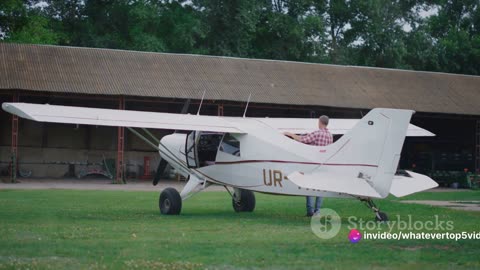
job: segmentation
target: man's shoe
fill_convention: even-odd
[[[311,217],[315,214],[312,212],[307,212],[306,216],[309,217]]]

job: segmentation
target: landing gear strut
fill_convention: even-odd
[[[371,199],[360,199],[361,201],[365,203],[365,205],[371,209],[375,214],[375,220],[379,222],[384,222],[388,221],[388,217],[386,213],[380,211],[380,210]]]

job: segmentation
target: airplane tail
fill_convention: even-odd
[[[325,163],[338,164],[344,163],[354,165],[350,168],[357,168],[353,171],[355,177],[361,178],[371,185],[383,198],[389,194],[392,181],[397,170],[401,152],[409,124],[414,111],[410,110],[390,109],[377,108],[372,110],[359,121],[355,127],[341,138],[332,146],[333,154],[327,159]]]
[[[294,173],[287,177],[300,186],[322,190],[331,191],[363,196],[385,198],[390,192],[392,183],[399,161],[402,148],[406,135],[409,123],[414,111],[410,110],[390,109],[377,108],[372,110],[359,121],[356,126],[334,143],[325,148],[329,156],[323,163],[309,174]]]

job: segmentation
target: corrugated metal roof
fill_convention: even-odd
[[[252,102],[265,103],[327,106],[349,108],[368,108],[381,107],[413,109],[417,111],[426,112],[480,115],[480,77],[452,74],[385,69],[278,61],[160,53],[151,53],[117,50],[0,43],[0,89],[20,89],[38,91],[109,95],[117,95],[176,98],[199,98],[206,89],[206,99],[217,100],[245,101],[252,92]]]

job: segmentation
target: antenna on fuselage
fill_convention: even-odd
[[[246,115],[246,114],[249,104],[251,97],[251,93],[250,93],[248,98],[245,110],[243,116],[244,119]]]
[[[204,90],[200,104],[198,110],[197,115],[201,114],[200,113],[200,112],[203,102],[205,96],[206,90]]]

